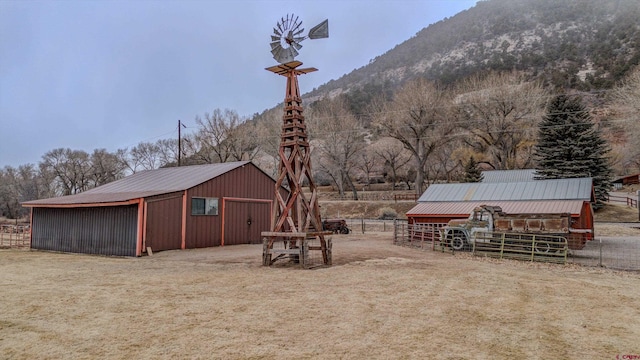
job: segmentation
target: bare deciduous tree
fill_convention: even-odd
[[[462,169],[462,163],[456,158],[455,154],[462,144],[460,140],[456,138],[452,138],[451,141],[445,143],[436,150],[432,159],[429,164],[427,169],[430,174],[430,179],[440,179],[448,181],[446,182],[451,182],[453,178],[458,177],[453,174]]]
[[[626,142],[621,152],[621,161],[623,169],[640,171],[640,72],[640,66],[637,66],[635,70],[622,82],[612,92],[612,106],[615,110],[616,117],[623,126],[626,133]]]
[[[372,145],[374,152],[382,159],[384,171],[386,174],[385,178],[392,183],[392,190],[395,190],[397,182],[400,182],[401,169],[407,165],[411,159],[411,156],[400,141],[394,138],[388,137],[380,139]]]
[[[324,101],[320,104],[316,105],[308,118],[315,137],[318,151],[319,166],[332,178],[339,190],[340,196],[344,196],[345,184],[353,192],[354,201],[358,199],[357,190],[353,183],[352,173],[357,162],[357,157],[366,146],[364,129],[362,125],[348,109],[341,98],[329,101]]]
[[[258,143],[254,125],[248,123],[238,115],[237,111],[216,109],[211,114],[205,113],[204,120],[198,116],[196,121],[200,128],[196,134],[194,140],[199,143],[198,148],[198,156],[205,161],[212,163],[219,163],[231,161],[251,160],[255,157],[258,148],[257,143]]]
[[[128,166],[133,173],[142,170],[151,170],[156,169],[162,166],[160,149],[157,144],[146,142],[141,142],[129,151],[129,157]]]
[[[267,170],[271,170],[270,172],[275,178],[277,175],[279,160],[279,150],[283,123],[282,114],[282,109],[278,108],[266,112],[257,118],[256,131],[258,141],[258,145],[262,153],[261,157],[255,159],[261,168]]]
[[[57,195],[69,195],[78,193],[88,189],[92,186],[90,181],[92,168],[89,156],[86,152],[79,150],[72,150],[68,148],[58,148],[48,152],[42,157],[41,168],[54,174],[55,187]]]
[[[485,76],[474,75],[462,82],[457,92],[456,102],[460,124],[469,134],[465,138],[465,142],[476,151],[487,155],[489,165],[496,169],[518,169],[530,164],[538,124],[544,112],[544,108],[548,98],[548,93],[539,83],[531,82],[526,82],[524,76],[516,73],[492,73]]]
[[[17,170],[7,165],[4,169],[0,169],[0,214],[10,219],[15,219],[19,217],[21,208],[20,203],[20,195],[19,190]]]
[[[372,175],[376,173],[381,173],[383,169],[383,165],[380,160],[380,156],[376,153],[372,145],[367,145],[359,154],[357,157],[355,167],[363,173],[364,177],[365,183],[368,187],[372,182]]]
[[[97,187],[119,179],[123,178],[125,174],[126,164],[118,157],[117,153],[110,153],[105,149],[95,149],[91,155],[90,160],[92,169],[90,174],[91,182],[91,187]]]
[[[157,147],[159,155],[159,160],[162,165],[160,166],[165,166],[169,164],[177,164],[178,160],[178,140],[175,138],[168,139],[161,139],[156,142]]]
[[[383,135],[397,139],[412,155],[416,172],[415,185],[416,193],[421,194],[424,188],[424,183],[427,177],[426,168],[427,160],[441,145],[448,141],[455,128],[455,123],[450,120],[450,110],[451,102],[449,92],[439,88],[434,84],[421,78],[406,85],[396,92],[392,102],[379,104],[375,112],[374,124],[382,131]]]

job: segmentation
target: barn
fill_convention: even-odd
[[[433,184],[420,197],[416,206],[407,212],[408,221],[412,224],[421,224],[425,223],[443,225],[453,219],[466,219],[474,208],[483,205],[489,205],[500,206],[505,213],[516,214],[570,214],[572,220],[571,227],[576,230],[575,238],[569,240],[575,243],[582,244],[593,238],[593,212],[591,204],[595,197],[591,178],[556,179],[550,180],[533,180],[531,173],[521,171],[516,173],[511,177],[507,174],[493,174],[489,176],[489,182],[471,183]]]
[[[149,249],[153,251],[197,248],[261,242],[261,232],[270,230],[272,205],[274,197],[275,181],[251,162],[244,161],[204,165],[167,168],[139,172],[117,181],[74,195],[24,202],[23,206],[31,208],[31,249],[67,252],[122,256],[140,256]]]

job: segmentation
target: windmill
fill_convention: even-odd
[[[317,190],[312,177],[310,151],[297,76],[318,70],[314,68],[299,69],[303,62],[294,60],[302,47],[301,42],[306,39],[328,38],[328,19],[312,28],[305,37],[300,18],[292,14],[281,18],[273,29],[270,45],[273,58],[280,64],[265,69],[287,78],[284,105],[284,111],[279,154],[279,165],[275,188],[275,198],[272,211],[271,231],[262,233],[263,241],[263,265],[268,266],[281,259],[289,258],[300,262],[303,267],[311,267],[309,251],[321,251],[323,265],[331,265],[331,239],[325,238],[332,233],[323,231],[320,215]],[[308,183],[308,192],[303,191],[303,183]],[[285,193],[283,187],[289,190]]]

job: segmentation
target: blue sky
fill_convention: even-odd
[[[113,151],[134,146],[140,142],[176,137],[178,118],[195,131],[195,117],[218,108],[236,110],[240,115],[249,116],[277,105],[284,97],[284,79],[263,69],[276,64],[271,56],[269,44],[272,29],[281,17],[291,12],[298,15],[307,31],[325,19],[329,19],[329,39],[305,40],[297,60],[321,70],[300,78],[300,86],[303,93],[365,65],[372,59],[413,36],[424,27],[474,6],[477,0],[267,1],[250,0],[228,1],[98,1],[24,1],[0,0],[0,168],[38,162],[47,151],[62,147],[91,152],[98,147]]]

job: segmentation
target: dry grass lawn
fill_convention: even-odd
[[[334,236],[334,267],[306,271],[287,264],[266,268],[261,266],[261,245],[243,245],[193,250],[160,252],[145,258],[117,258],[16,250],[0,250],[0,359],[147,359],[170,358],[272,359],[276,358],[323,359],[410,359],[615,359],[617,355],[640,354],[640,274],[582,267],[490,260],[392,246],[390,233]]]

